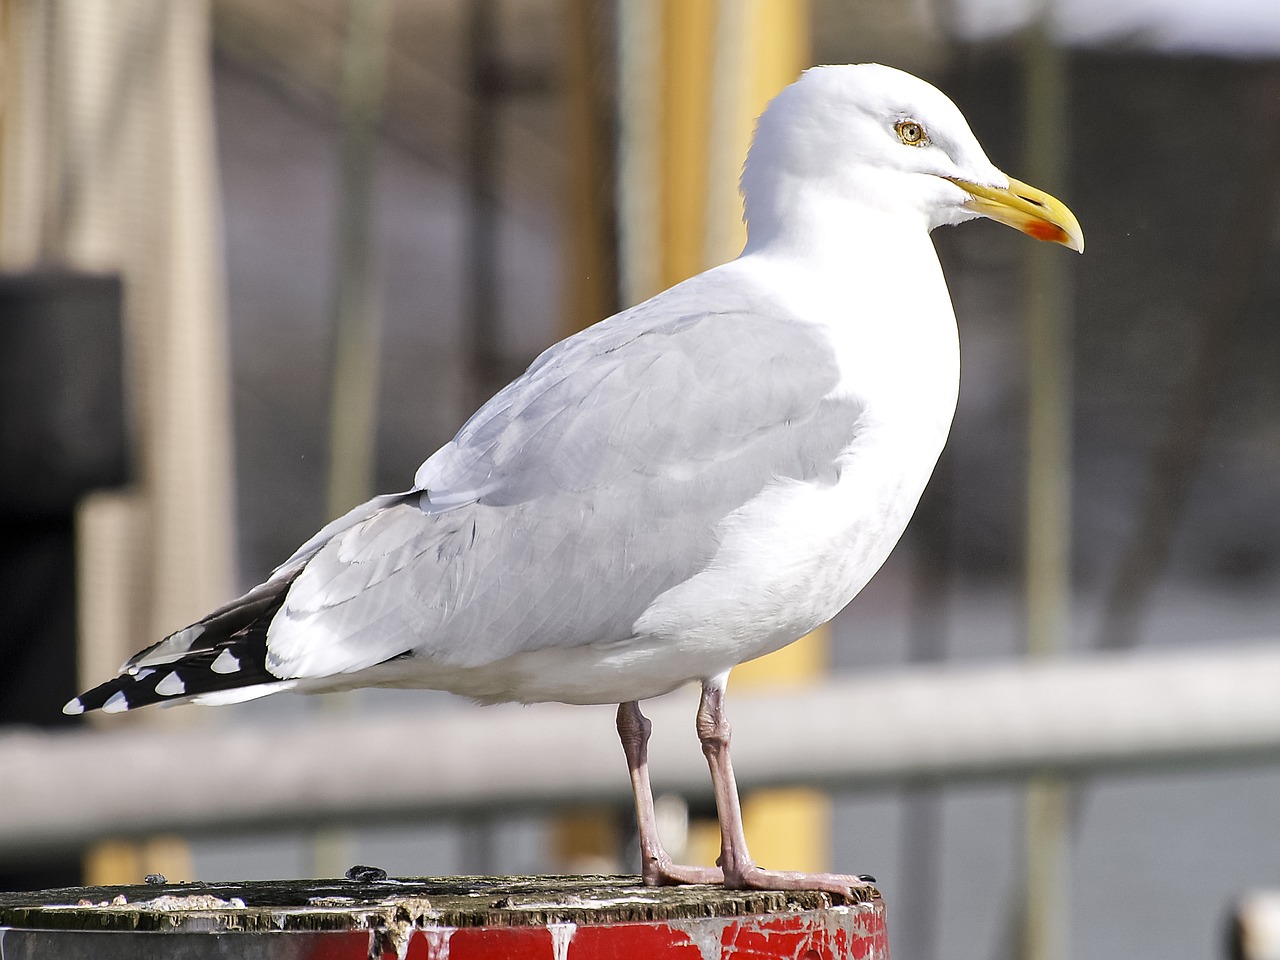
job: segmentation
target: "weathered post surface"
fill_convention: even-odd
[[[836,905],[825,893],[733,891],[711,886],[649,888],[635,878],[590,876],[409,879],[159,884],[50,890],[32,893],[0,893],[0,955],[6,960],[46,957],[107,959],[148,956],[271,958],[327,960],[465,960],[500,957],[509,960],[570,960],[779,958],[799,960],[888,960],[884,905],[874,891],[858,902]]]

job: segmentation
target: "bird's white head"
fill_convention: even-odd
[[[741,177],[746,217],[752,241],[811,227],[816,220],[867,219],[886,215],[904,224],[918,224],[927,230],[985,215],[1036,237],[1084,250],[1080,225],[1065,205],[1043,192],[1011,178],[991,163],[956,105],[932,85],[903,71],[877,64],[812,67],[776,97],[762,115]]]

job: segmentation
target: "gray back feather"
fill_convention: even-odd
[[[520,377],[484,405],[416,474],[416,494],[397,499],[334,534],[306,563],[272,629],[269,665],[283,676],[317,676],[359,670],[412,650],[453,666],[477,666],[525,650],[623,639],[656,596],[704,569],[718,546],[722,520],[773,482],[788,479],[824,484],[836,481],[835,459],[853,438],[858,411],[851,402],[827,398],[839,378],[832,350],[821,332],[791,319],[775,305],[732,286],[713,273],[691,281],[551,347]]]

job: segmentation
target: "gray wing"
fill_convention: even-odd
[[[625,638],[655,597],[703,569],[717,549],[721,521],[769,484],[786,478],[824,484],[836,480],[835,458],[853,437],[858,411],[851,401],[829,398],[839,376],[833,354],[823,334],[790,318],[776,306],[704,275],[556,345],[476,413],[454,438],[421,466],[411,493],[353,511],[319,547],[313,539],[282,571],[304,563],[269,634],[268,667],[280,677],[313,677],[352,672],[412,651],[458,667],[483,665],[520,651]]]

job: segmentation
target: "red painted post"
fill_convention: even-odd
[[[537,928],[439,928],[434,931],[416,931],[409,945],[407,960],[468,960],[501,956],[513,960],[613,960],[617,958],[651,958],[655,960],[707,960],[730,956],[748,958],[800,958],[804,960],[867,960],[889,957],[883,922],[883,912],[878,904],[874,907],[834,907],[783,916],[760,915],[731,918],[702,918],[679,921],[630,922],[587,925],[553,924]]]
[[[619,960],[721,960],[727,958],[810,960],[889,960],[883,903],[877,894],[851,904],[834,904],[824,893],[727,891],[717,887],[645,888],[632,878],[545,877],[537,878],[452,878],[363,882],[320,881],[87,888],[0,895],[0,946],[8,957],[82,953],[103,958],[152,955],[154,950],[193,958],[226,956],[229,938],[240,939],[236,952],[261,957],[302,957],[311,960]]]

